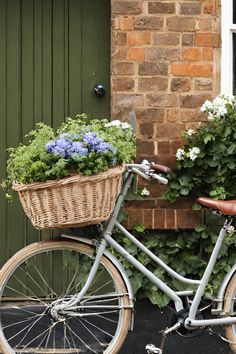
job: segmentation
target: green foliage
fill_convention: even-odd
[[[144,231],[141,234],[139,229],[135,231],[138,238],[146,247],[177,272],[183,276],[190,278],[197,279],[201,278],[211,254],[219,230],[214,230],[210,227],[205,225],[199,225],[195,230],[191,231],[150,232]],[[140,298],[144,297],[149,298],[152,303],[162,307],[166,306],[170,300],[162,291],[158,289],[141,273],[126,260],[114,251],[111,252],[121,261],[129,276],[136,296]],[[227,237],[212,275],[205,294],[211,297],[215,295],[225,275],[235,263],[235,251],[236,237],[235,234]],[[133,256],[137,259],[153,273],[170,286],[177,290],[183,290],[183,284],[171,277],[160,267],[151,260],[146,254],[142,252],[126,237],[119,233],[117,233],[114,238]],[[185,289],[196,289],[196,286],[184,285]]]
[[[90,120],[84,115],[78,115],[74,118],[66,118],[64,123],[55,131],[50,127],[43,123],[39,123],[36,130],[31,131],[27,137],[27,142],[25,145],[21,143],[17,148],[8,148],[9,156],[7,163],[7,178],[1,185],[6,188],[11,187],[14,182],[21,183],[28,183],[48,180],[62,178],[69,175],[71,170],[76,171],[83,175],[90,175],[98,173],[120,164],[133,161],[135,154],[135,138],[131,127],[129,124],[116,121],[109,123],[107,119],[100,120],[96,119]],[[84,139],[85,134],[89,135],[87,140]]]
[[[177,200],[180,197],[191,195],[193,197],[206,195],[216,199],[224,199],[229,196],[235,195],[236,191],[236,102],[236,98],[230,99],[231,98],[221,96],[216,98],[213,102],[206,101],[201,110],[207,112],[208,116],[208,122],[201,125],[195,132],[191,129],[185,132],[184,137],[185,143],[182,149],[178,149],[177,154],[177,162],[176,167],[169,176],[169,189],[164,198],[172,202]]]

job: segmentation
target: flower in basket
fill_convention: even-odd
[[[27,136],[28,140],[27,144],[20,144],[17,148],[8,148],[9,156],[7,163],[7,179],[3,182],[3,186],[9,188],[14,183],[23,183],[42,182],[48,180],[60,179],[69,175],[71,171],[76,172],[82,175],[89,176],[103,172],[109,169],[127,162],[131,162],[135,157],[135,140],[132,128],[128,123],[116,120],[111,122],[105,119],[100,120],[98,119],[90,120],[84,115],[78,115],[74,118],[68,117],[56,131],[44,123],[39,123],[36,130],[31,131]]]
[[[28,134],[28,144],[20,144],[17,148],[9,148],[9,158],[7,162],[7,178],[3,185],[7,188],[11,187],[18,192],[21,203],[27,215],[35,227],[40,229],[49,228],[57,228],[86,225],[107,220],[112,210],[121,187],[123,167],[124,162],[131,162],[135,156],[135,140],[132,128],[128,123],[117,121],[109,122],[105,119],[101,120],[95,119],[89,121],[85,115],[79,115],[74,118],[67,118],[56,131],[44,123],[39,123],[36,129]]]
[[[224,199],[227,197],[235,195],[236,191],[236,97],[232,97],[221,95],[211,101],[207,100],[202,106],[200,110],[206,114],[207,121],[194,130],[190,129],[184,132],[184,138],[185,142],[183,146],[176,151],[176,167],[169,176],[169,189],[164,197],[170,201],[174,201],[181,197],[190,195],[194,198],[203,195],[218,199]]]

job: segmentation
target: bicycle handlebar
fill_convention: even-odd
[[[170,172],[170,168],[166,166],[158,164],[153,163],[149,163],[146,159],[140,164],[128,164],[126,165],[128,169],[130,169],[135,173],[143,178],[147,180],[154,179],[158,180],[160,183],[164,184],[168,184],[168,179],[156,173],[156,171],[158,171],[166,173]]]

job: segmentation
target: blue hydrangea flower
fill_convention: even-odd
[[[53,149],[54,149],[56,144],[55,141],[49,141],[45,146],[47,152],[52,153],[53,153]]]
[[[88,153],[88,149],[85,147],[84,147],[83,143],[79,142],[73,142],[69,152],[69,155],[72,156],[72,154],[77,154],[75,153],[82,155],[82,156],[86,156]]]
[[[83,142],[89,145],[93,145],[95,141],[97,138],[97,133],[95,132],[91,132],[87,133],[84,135],[82,141],[83,139]]]

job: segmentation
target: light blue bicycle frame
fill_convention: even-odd
[[[79,294],[65,304],[60,306],[65,310],[69,310],[71,307],[76,305],[82,298],[88,289],[94,277],[99,266],[100,261],[105,251],[107,246],[111,246],[143,274],[154,284],[166,294],[173,301],[177,312],[183,310],[183,304],[180,296],[189,295],[194,295],[192,290],[175,291],[162,281],[131,255],[111,237],[113,230],[116,227],[134,244],[173,277],[186,284],[196,285],[196,291],[190,309],[188,318],[184,321],[187,328],[202,327],[210,325],[223,325],[236,323],[236,317],[230,316],[203,320],[196,317],[200,302],[204,294],[205,289],[210,277],[220,251],[222,244],[227,233],[228,221],[226,220],[225,224],[221,230],[205,271],[201,280],[195,280],[186,278],[177,273],[157,256],[152,253],[117,221],[118,214],[123,203],[128,190],[131,185],[133,177],[133,171],[128,171],[122,190],[118,197],[115,207],[111,216],[106,224],[102,234],[102,239],[97,248],[97,252],[94,262],[87,280]],[[62,235],[65,237],[70,237],[66,235]],[[125,273],[123,276],[127,277]]]

